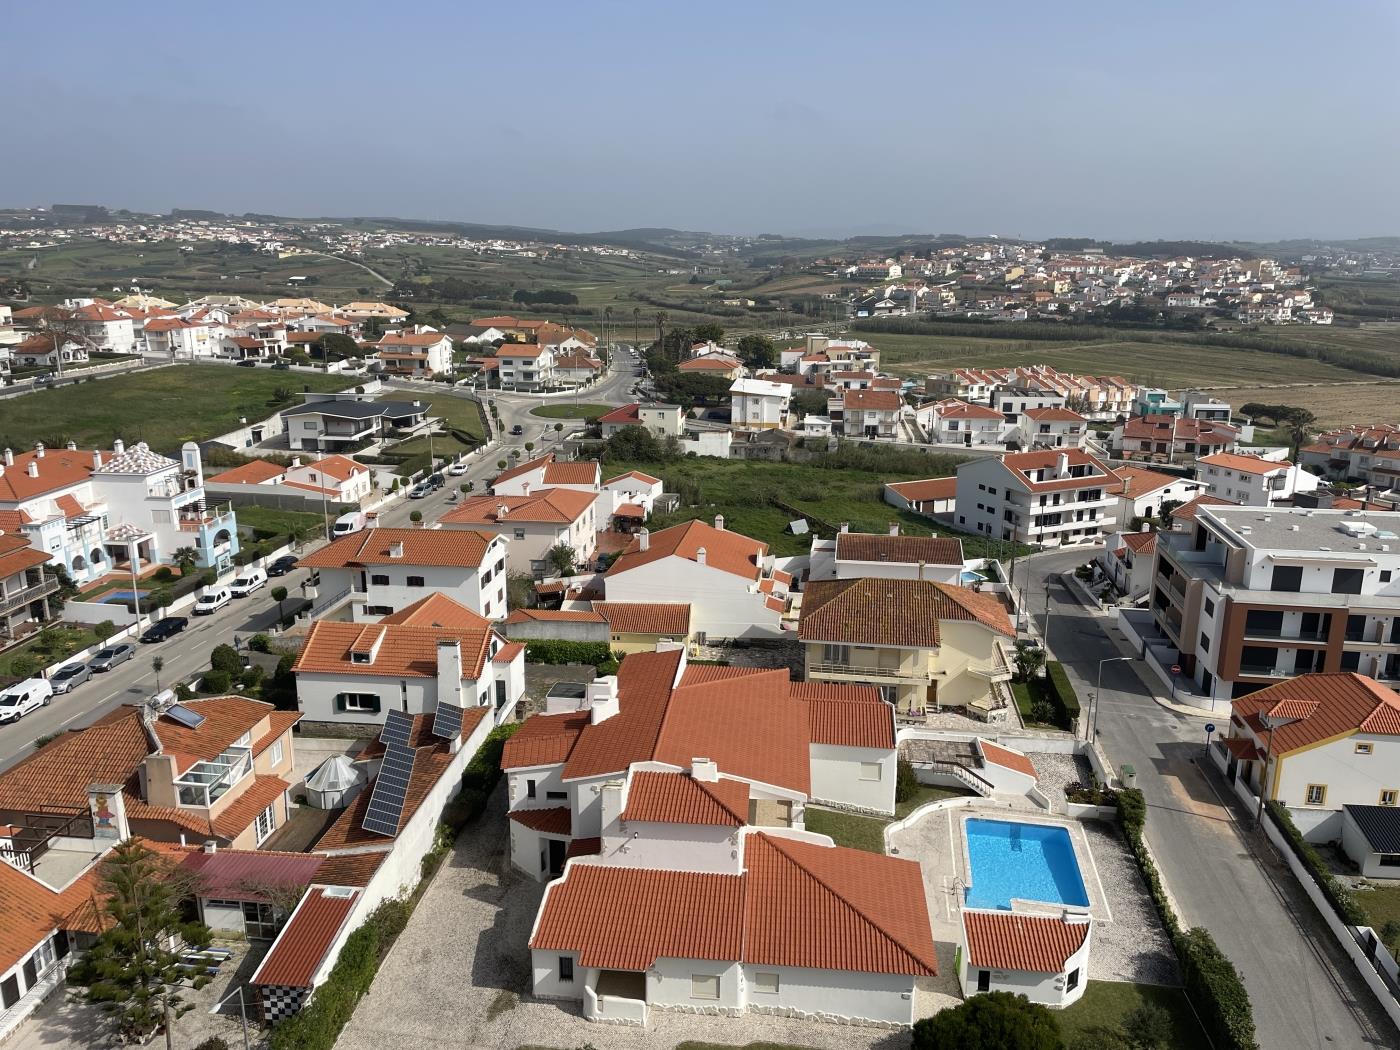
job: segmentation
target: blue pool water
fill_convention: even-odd
[[[966,891],[966,904],[971,907],[1010,910],[1012,898],[1076,906],[1088,906],[1089,900],[1068,831],[1063,827],[984,819],[968,819],[965,824],[971,882]]]
[[[145,597],[145,592],[140,592],[129,590],[115,590],[107,593],[102,600],[105,603],[126,601],[130,601],[137,596]]]

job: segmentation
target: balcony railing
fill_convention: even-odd
[[[53,594],[59,590],[59,584],[56,577],[43,576],[39,582],[30,584],[0,596],[0,615],[8,614],[29,604]]]
[[[1307,634],[1301,633],[1286,633],[1281,629],[1255,629],[1246,625],[1243,636],[1245,641],[1273,641],[1315,645],[1326,645],[1328,641],[1328,634],[1319,632]]]
[[[927,682],[932,680],[932,673],[926,667],[922,670],[917,667],[907,666],[886,667],[875,665],[864,665],[840,662],[823,661],[808,663],[807,668],[809,674],[836,675],[870,681],[884,679],[909,682]]]

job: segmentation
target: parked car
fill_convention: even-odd
[[[91,671],[85,663],[72,663],[61,668],[51,676],[49,680],[54,694],[65,694],[91,678]]]
[[[408,493],[408,499],[422,499],[429,495],[434,489],[425,482],[420,482],[411,489]]]
[[[121,643],[117,645],[107,647],[101,650],[89,661],[88,666],[91,671],[102,673],[111,670],[120,664],[132,658],[136,652],[136,647],[128,643]]]
[[[366,527],[368,519],[364,511],[350,511],[338,517],[334,523],[332,531],[332,537],[337,538],[348,535],[362,530]]]
[[[287,361],[279,360],[273,362],[271,366],[272,370],[290,370],[290,365]]]
[[[256,368],[258,363],[254,360],[250,359],[244,359],[236,363],[238,367]]]
[[[178,616],[171,616],[163,618],[152,625],[139,638],[144,643],[156,643],[166,640],[183,630],[188,624],[187,618]]]
[[[428,485],[431,491],[435,491],[442,488],[445,484],[445,479],[442,473],[433,473],[423,482]]]
[[[510,432],[512,436],[518,436],[523,435],[524,432],[522,424],[515,424],[512,428]]]
[[[265,570],[259,567],[244,567],[227,586],[232,597],[239,598],[249,596],[258,589],[266,585],[268,578]]]
[[[288,574],[296,568],[298,559],[291,555],[285,555],[278,558],[267,567],[267,573],[269,577],[280,577]]]
[[[5,694],[0,695],[0,723],[16,721],[30,712],[48,704],[52,698],[52,685],[44,678],[30,678],[13,685]]]
[[[228,588],[224,586],[218,586],[211,589],[199,597],[192,609],[193,615],[209,615],[229,604],[232,596]]]

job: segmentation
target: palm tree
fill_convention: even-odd
[[[152,669],[154,673],[156,682],[156,693],[161,692],[160,675],[164,666],[164,659],[160,656],[154,656],[151,662]]]
[[[172,559],[180,570],[182,576],[187,576],[191,573],[198,562],[198,554],[194,548],[186,546],[176,549],[172,555]]]
[[[664,328],[668,320],[668,314],[665,310],[661,310],[656,313],[655,317],[657,328],[657,343],[659,347],[663,339],[664,332]]]

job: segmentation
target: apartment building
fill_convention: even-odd
[[[1115,426],[1110,441],[1115,454],[1124,459],[1161,463],[1193,463],[1199,458],[1236,450],[1240,437],[1240,429],[1227,422],[1164,414],[1135,417]]]
[[[596,507],[598,492],[559,487],[546,487],[534,491],[529,495],[483,495],[466,499],[450,509],[439,519],[438,526],[444,531],[466,529],[497,536],[509,541],[508,567],[510,571],[540,577],[559,571],[551,562],[549,552],[558,545],[572,550],[575,564],[581,566],[592,560],[596,548],[598,523]],[[562,464],[571,468],[585,464]],[[504,615],[504,610],[498,607],[497,615]],[[597,464],[588,464],[596,472]]]
[[[730,386],[731,424],[737,430],[758,430],[783,429],[787,427],[791,387],[786,384],[772,382],[762,379],[738,378]]]
[[[1027,409],[1022,415],[1010,439],[1024,449],[1051,448],[1077,448],[1082,446],[1087,436],[1086,418],[1077,412],[1061,407]]]
[[[25,536],[9,532],[0,524],[0,638],[9,639],[16,637],[17,630],[26,623],[42,623],[49,618],[49,598],[59,590],[58,578],[44,574],[41,567],[49,561],[48,556],[31,545]],[[6,516],[0,515],[1,523]]]
[[[1286,677],[1310,673],[1352,671],[1383,681],[1400,680],[1400,513],[1201,504],[1183,532],[1159,533],[1150,604],[1156,629],[1172,646],[1161,659],[1176,663],[1199,694],[1216,699],[1234,699]]]
[[[1000,412],[984,404],[974,404],[955,397],[919,405],[914,411],[915,420],[932,443],[977,446],[1001,444],[1006,427]]]
[[[632,403],[613,410],[599,417],[598,421],[602,436],[607,439],[628,426],[639,426],[660,438],[671,436],[679,438],[684,431],[685,413],[680,406],[661,403]]]
[[[1219,453],[1198,459],[1195,474],[1197,480],[1204,483],[1207,493],[1246,506],[1268,506],[1292,500],[1295,494],[1315,491],[1319,484],[1317,477],[1292,462],[1234,453]]]
[[[400,331],[385,334],[376,344],[377,358],[385,372],[392,375],[421,378],[451,373],[453,369],[453,342],[449,336],[429,326],[411,326]]]
[[[955,523],[959,528],[1002,539],[1049,547],[1089,542],[1099,539],[1116,524],[1118,497],[1114,490],[1123,484],[1112,470],[1083,449],[1013,453],[997,458],[982,458],[960,465],[957,476]]]
[[[554,385],[554,374],[555,354],[552,348],[535,344],[507,343],[497,348],[496,358],[500,387],[521,390],[538,390]]]
[[[870,389],[849,389],[828,401],[828,414],[835,428],[844,436],[896,441],[899,436],[899,420],[905,406],[902,396],[896,391]]]

